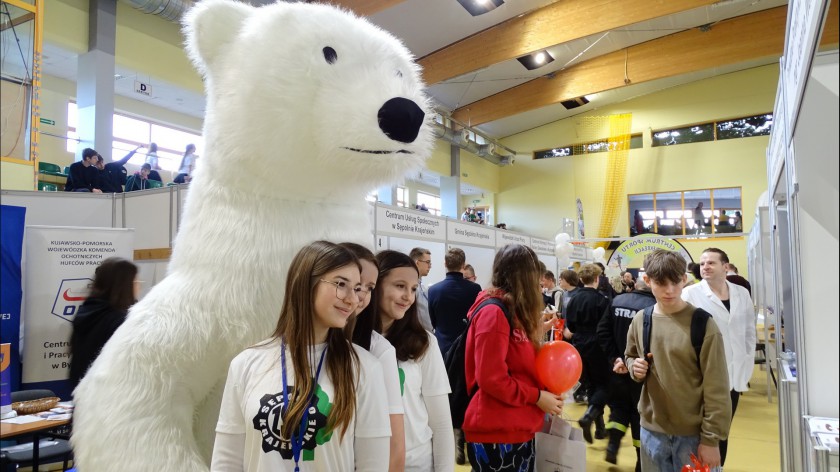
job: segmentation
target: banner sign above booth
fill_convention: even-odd
[[[527,246],[531,246],[531,237],[509,232],[505,231],[498,231],[496,239],[496,247],[500,248],[508,244],[521,244]]]
[[[384,206],[377,205],[376,214],[376,233],[394,235],[415,239],[416,238],[427,240],[442,241],[446,240],[445,222],[444,218],[434,216],[426,212],[416,212]]]
[[[664,238],[654,234],[643,234],[628,240],[623,241],[611,255],[607,265],[612,268],[614,263],[619,270],[624,270],[628,268],[643,268],[644,259],[647,255],[657,249],[663,249],[678,252],[689,262],[693,261],[691,256],[681,243],[674,239]]]
[[[447,241],[452,242],[470,244],[480,246],[495,247],[496,243],[496,231],[494,228],[480,225],[473,223],[461,223],[449,221],[447,225]]]
[[[537,253],[553,255],[555,254],[555,245],[554,241],[531,237],[531,248]]]

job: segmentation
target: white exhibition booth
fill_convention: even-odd
[[[26,225],[68,226],[134,229],[134,250],[171,248],[176,235],[189,185],[179,185],[128,193],[104,195],[52,192],[2,191],[3,205],[26,207]],[[376,203],[370,206],[373,224],[371,232],[375,250],[392,249],[408,253],[414,246],[430,249],[433,263],[431,271],[424,281],[425,286],[431,285],[445,278],[444,254],[449,247],[459,247],[465,251],[467,262],[475,268],[478,283],[485,287],[489,285],[493,260],[496,249],[510,243],[520,243],[531,247],[549,270],[558,273],[557,258],[554,253],[554,241],[444,217],[438,217],[426,212]],[[140,278],[145,281],[144,293],[165,276],[167,259],[139,259],[135,261],[140,268]],[[594,260],[591,248],[576,247],[569,259],[582,262]]]

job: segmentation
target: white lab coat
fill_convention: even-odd
[[[704,309],[712,315],[722,334],[724,342],[725,354],[730,382],[730,389],[740,392],[748,391],[748,383],[752,375],[754,364],[756,341],[756,324],[754,307],[749,293],[745,288],[727,281],[730,297],[730,310],[728,311],[719,298],[714,294],[706,281],[701,282],[685,288],[682,293],[682,298],[696,307]]]

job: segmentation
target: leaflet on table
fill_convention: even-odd
[[[828,433],[836,435],[840,432],[840,422],[837,418],[817,417],[811,417],[807,419],[811,433]]]
[[[72,417],[72,413],[58,413],[51,411],[44,411],[30,416],[34,416],[41,420],[68,420]]]
[[[822,446],[826,447],[832,451],[836,451],[840,450],[840,436],[836,433],[814,433],[814,435],[817,440]]]

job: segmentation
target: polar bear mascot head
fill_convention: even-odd
[[[259,8],[224,0],[209,0],[197,4],[184,19],[188,53],[204,76],[207,98],[203,149],[196,164],[166,277],[132,308],[125,323],[117,330],[74,393],[76,403],[73,444],[79,469],[88,472],[115,470],[206,471],[228,362],[241,350],[269,336],[277,321],[288,267],[296,251],[312,240],[353,241],[368,245],[373,242],[365,195],[375,188],[396,183],[421,168],[432,147],[428,104],[411,54],[397,39],[362,19],[327,5],[280,3]]]
[[[367,22],[321,4],[277,4],[259,9],[223,0],[200,3],[187,15],[188,54],[205,76],[208,95],[205,128],[207,149],[215,152],[202,164],[199,177],[239,188],[253,188],[253,194],[295,196],[306,199],[339,199],[401,180],[408,170],[419,170],[431,148],[430,128],[422,125],[428,113],[416,64],[401,43],[388,33]]]

